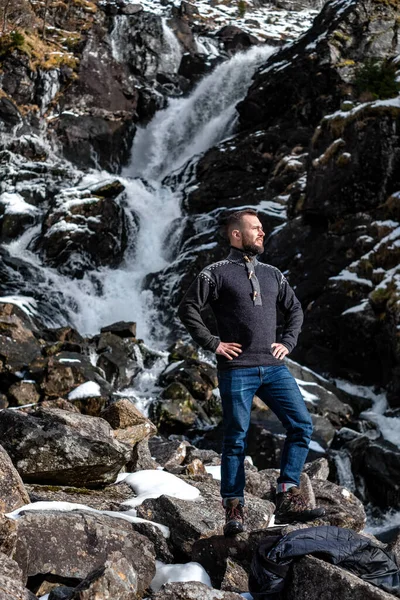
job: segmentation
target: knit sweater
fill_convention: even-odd
[[[301,304],[283,274],[275,267],[258,261],[257,257],[231,246],[231,250],[226,259],[209,265],[203,269],[188,289],[178,308],[178,315],[195,342],[203,348],[215,352],[220,341],[241,343],[242,352],[231,360],[221,355],[217,355],[218,369],[223,370],[246,367],[282,365],[282,360],[275,358],[272,353],[271,343],[276,342],[277,306],[285,317],[285,324],[280,342],[292,351],[296,344],[303,320]],[[201,312],[208,303],[215,315],[219,336],[213,336],[202,319]]]

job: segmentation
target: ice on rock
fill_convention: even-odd
[[[85,398],[90,398],[102,396],[101,395],[100,385],[93,381],[89,381],[82,384],[70,392],[68,396],[68,400],[73,400]]]
[[[143,470],[139,472],[119,475],[117,480],[118,482],[122,480],[129,485],[137,495],[135,498],[127,500],[122,504],[133,508],[138,506],[148,498],[157,498],[164,495],[186,500],[196,500],[200,498],[200,493],[198,489],[192,486],[173,474],[159,470]]]
[[[172,565],[166,564],[160,561],[156,561],[156,573],[152,581],[151,586],[152,591],[157,592],[165,584],[171,582],[184,582],[195,581],[203,583],[212,588],[210,577],[203,567],[198,562],[191,562],[184,564],[174,564]]]

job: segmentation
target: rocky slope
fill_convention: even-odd
[[[1,597],[67,599],[181,598],[188,600],[201,593],[201,598],[241,598],[248,589],[248,577],[255,548],[268,535],[283,535],[303,525],[268,528],[274,511],[275,487],[282,437],[266,406],[255,397],[252,415],[251,443],[259,447],[253,453],[256,465],[246,462],[246,533],[230,539],[221,535],[225,517],[220,502],[218,475],[221,455],[214,450],[198,448],[195,441],[204,424],[220,424],[221,412],[218,397],[213,394],[216,383],[216,370],[200,360],[194,348],[181,343],[171,347],[159,377],[159,396],[152,421],[145,417],[121,391],[123,373],[128,392],[128,371],[133,378],[160,357],[151,353],[135,336],[135,323],[114,323],[93,339],[83,338],[71,328],[43,329],[12,304],[1,304],[2,371],[0,425],[2,443],[0,455],[0,503]],[[391,456],[390,471],[383,473],[375,440],[342,426],[353,426],[351,408],[315,379],[307,382],[299,364],[288,364],[314,401],[307,403],[315,421],[314,440],[328,448],[333,437],[344,439],[346,451],[351,451],[354,474],[364,481],[364,492],[374,499],[381,485],[387,496],[380,494],[381,506],[399,506],[400,499],[394,485],[399,475],[398,452],[385,448],[387,466]],[[360,531],[365,527],[366,516],[363,504],[350,490],[335,483],[334,452],[327,458],[315,458],[311,452],[300,484],[311,506],[317,504],[326,507],[327,515],[309,526],[327,524]],[[319,598],[320,588],[309,579],[316,568],[327,589],[349,599],[357,596],[387,600],[392,596],[339,568],[306,556],[295,567],[284,591],[287,597]],[[376,545],[398,554],[398,533],[386,544],[370,536]],[[137,359],[136,368],[127,360],[128,351]],[[363,461],[369,455],[368,476]]]

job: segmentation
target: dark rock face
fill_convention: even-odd
[[[73,198],[67,198],[62,194],[56,199],[54,204],[47,214],[44,221],[41,234],[35,245],[49,265],[57,267],[60,271],[74,277],[82,277],[87,269],[93,269],[99,266],[117,266],[122,260],[127,244],[127,236],[128,226],[123,208],[113,198],[101,195],[102,191],[93,189]]]
[[[30,502],[28,494],[24,486],[20,476],[12,464],[11,460],[2,446],[0,446],[0,512],[3,513],[11,512],[16,509]]]
[[[109,331],[102,332],[99,338],[97,346],[97,351],[100,356],[97,364],[104,372],[107,380],[112,384],[119,389],[129,386],[134,378],[141,370],[141,354],[137,344],[132,338],[123,338]]]
[[[62,145],[65,158],[70,161],[75,163],[84,168],[96,166],[96,162],[102,167],[113,173],[120,171],[120,164],[126,162],[129,156],[129,152],[135,133],[135,126],[131,121],[118,119],[108,120],[100,116],[92,115],[80,115],[62,114],[54,125],[54,133]]]
[[[145,537],[135,532],[128,522],[108,516],[85,512],[32,511],[24,514],[18,521],[18,539],[14,558],[22,569],[25,577],[42,575],[45,580],[46,574],[51,573],[53,581],[76,583],[85,578],[95,569],[103,567],[112,552],[121,552],[137,573],[137,582],[138,592],[142,593],[149,585],[155,573],[154,551],[152,543]],[[42,542],[37,538],[38,534]]]
[[[366,435],[357,435],[352,439],[340,444],[340,448],[346,452],[350,460],[352,470],[358,492],[364,501],[371,501],[382,508],[399,507],[400,503],[399,491],[397,483],[399,479],[400,451],[397,446],[381,439],[371,439]]]
[[[85,485],[89,487],[114,482],[117,474],[129,458],[129,451],[127,447],[115,440],[110,427],[104,420],[58,409],[39,409],[35,414],[25,415],[8,409],[0,412],[0,428],[3,445],[24,481],[77,486]]]

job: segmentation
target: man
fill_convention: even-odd
[[[324,508],[309,510],[299,488],[301,474],[307,455],[312,432],[312,422],[296,382],[282,361],[296,345],[303,319],[302,308],[287,280],[277,268],[257,261],[257,255],[263,253],[265,232],[255,210],[249,209],[233,213],[227,220],[227,233],[232,248],[226,259],[207,266],[190,286],[178,309],[179,317],[193,338],[200,346],[217,354],[219,388],[222,402],[224,434],[221,470],[221,494],[226,513],[225,535],[233,535],[243,530],[244,518],[243,514],[245,481],[244,464],[246,440],[249,427],[252,402],[255,394],[263,400],[279,418],[287,433],[281,457],[280,475],[277,481],[276,522],[308,521],[324,515]],[[208,303],[216,318],[219,337],[213,336],[202,320],[201,311]],[[285,323],[281,341],[276,341],[276,306],[284,313]]]

